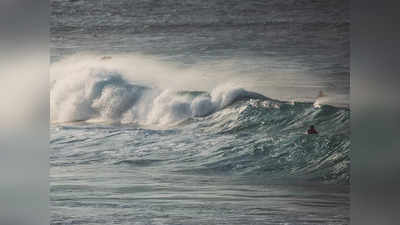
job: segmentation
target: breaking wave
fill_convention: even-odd
[[[199,141],[205,150],[193,153],[190,146],[176,158],[174,170],[192,173],[230,173],[246,175],[262,174],[271,177],[298,177],[332,183],[350,183],[350,109],[324,105],[320,102],[313,103],[289,102],[274,100],[231,84],[220,85],[209,92],[171,89],[148,85],[138,82],[128,81],[120,71],[99,67],[87,67],[76,71],[72,74],[53,79],[51,85],[51,119],[53,123],[59,123],[75,121],[100,122],[139,125],[134,127],[146,127],[153,126],[186,131],[195,136],[206,136]],[[131,159],[125,155],[122,159],[93,159],[93,162],[111,160],[113,166],[147,166],[162,165],[163,160],[151,161],[154,159]],[[318,130],[320,135],[306,135],[305,131],[312,123]],[[179,132],[173,132],[166,135],[179,136]]]
[[[200,117],[208,115],[222,109],[236,101],[250,99],[269,99],[261,94],[250,92],[238,87],[231,85],[224,85],[216,87],[211,93],[196,91],[182,91],[166,89],[165,90],[155,87],[149,87],[131,83],[124,79],[122,75],[114,71],[109,71],[102,69],[89,69],[84,73],[80,73],[79,76],[69,76],[59,80],[53,81],[51,89],[51,122],[58,122],[85,121],[108,121],[126,123],[135,123],[143,125],[155,124],[162,125],[172,124],[186,119],[192,117]]]

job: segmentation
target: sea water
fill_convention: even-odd
[[[183,1],[73,0],[51,0],[51,31],[50,106],[51,110],[50,145],[50,192],[51,224],[349,224],[350,142],[350,111],[348,107],[349,85],[349,31],[348,1]],[[319,131],[319,135],[306,135],[305,131],[312,124]],[[325,95],[317,97],[320,90]]]

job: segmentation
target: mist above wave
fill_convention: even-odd
[[[108,58],[86,58],[83,62],[69,59],[60,63],[53,65],[51,73],[51,122],[86,121],[110,121],[126,123],[136,123],[145,125],[154,124],[163,125],[181,121],[190,117],[206,116],[231,104],[236,101],[246,99],[268,99],[264,96],[254,92],[250,92],[232,83],[227,83],[215,86],[210,93],[202,91],[185,91],[190,89],[190,84],[186,88],[187,83],[198,83],[193,74],[185,76],[179,73],[188,72],[175,70],[175,75],[169,77],[171,82],[164,77],[172,73],[171,68],[152,68],[148,61],[139,60],[128,64],[134,70],[128,70],[127,61],[108,62]],[[137,66],[144,66],[143,70]]]

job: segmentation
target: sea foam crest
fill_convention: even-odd
[[[192,117],[200,117],[209,115],[239,100],[254,98],[266,99],[266,97],[256,93],[247,91],[239,87],[233,85],[227,84],[215,87],[210,94],[205,92],[195,92],[185,91],[186,94],[172,89],[163,89],[135,84],[133,82],[127,81],[121,73],[107,68],[88,68],[81,68],[81,69],[58,79],[54,80],[51,87],[51,122],[89,121],[110,121],[127,123],[152,124],[160,124],[162,125],[174,123]]]

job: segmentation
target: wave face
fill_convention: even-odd
[[[91,142],[88,146],[96,146],[95,151],[106,151],[107,142],[114,143],[116,149],[124,149],[129,146],[136,150],[105,157],[102,153],[96,154],[89,161],[86,157],[83,163],[107,162],[114,166],[167,166],[167,170],[187,173],[252,175],[282,178],[289,177],[333,183],[349,183],[350,113],[348,109],[318,104],[317,108],[313,103],[289,102],[277,101],[239,87],[226,84],[215,88],[210,93],[201,91],[179,91],[136,84],[125,79],[121,73],[104,69],[89,69],[77,76],[71,76],[53,81],[51,88],[51,118],[56,129],[52,131],[52,146],[56,148],[69,148],[70,143],[74,149],[81,147],[74,142],[80,143],[82,139],[74,140],[77,130],[84,131],[80,136],[89,136],[83,140],[83,150]],[[91,139],[87,132],[104,132],[111,133],[120,130],[116,135],[106,135],[102,138]],[[312,123],[321,134],[317,135],[306,135],[305,131]],[[138,156],[138,151],[142,154],[145,149],[150,152],[146,157]],[[164,151],[169,151],[166,158],[160,158]],[[104,129],[99,129],[99,124],[104,124]],[[132,145],[132,138],[139,141]],[[81,162],[78,157],[74,162]],[[81,123],[66,124],[77,121]],[[148,144],[148,136],[152,140]],[[172,165],[170,158],[174,158]],[[126,137],[127,132],[131,134]]]
[[[303,179],[334,183],[348,184],[350,177],[350,160],[349,156],[350,144],[350,128],[349,121],[350,113],[348,109],[324,105],[319,108],[314,107],[312,103],[296,103],[292,104],[250,99],[238,102],[228,108],[214,114],[203,120],[196,125],[196,129],[200,129],[216,135],[228,135],[237,140],[220,147],[209,153],[213,156],[202,162],[206,165],[205,172],[224,171],[248,175],[267,175],[273,177],[299,177]],[[319,131],[319,135],[308,135],[304,132],[311,123],[315,125]]]

